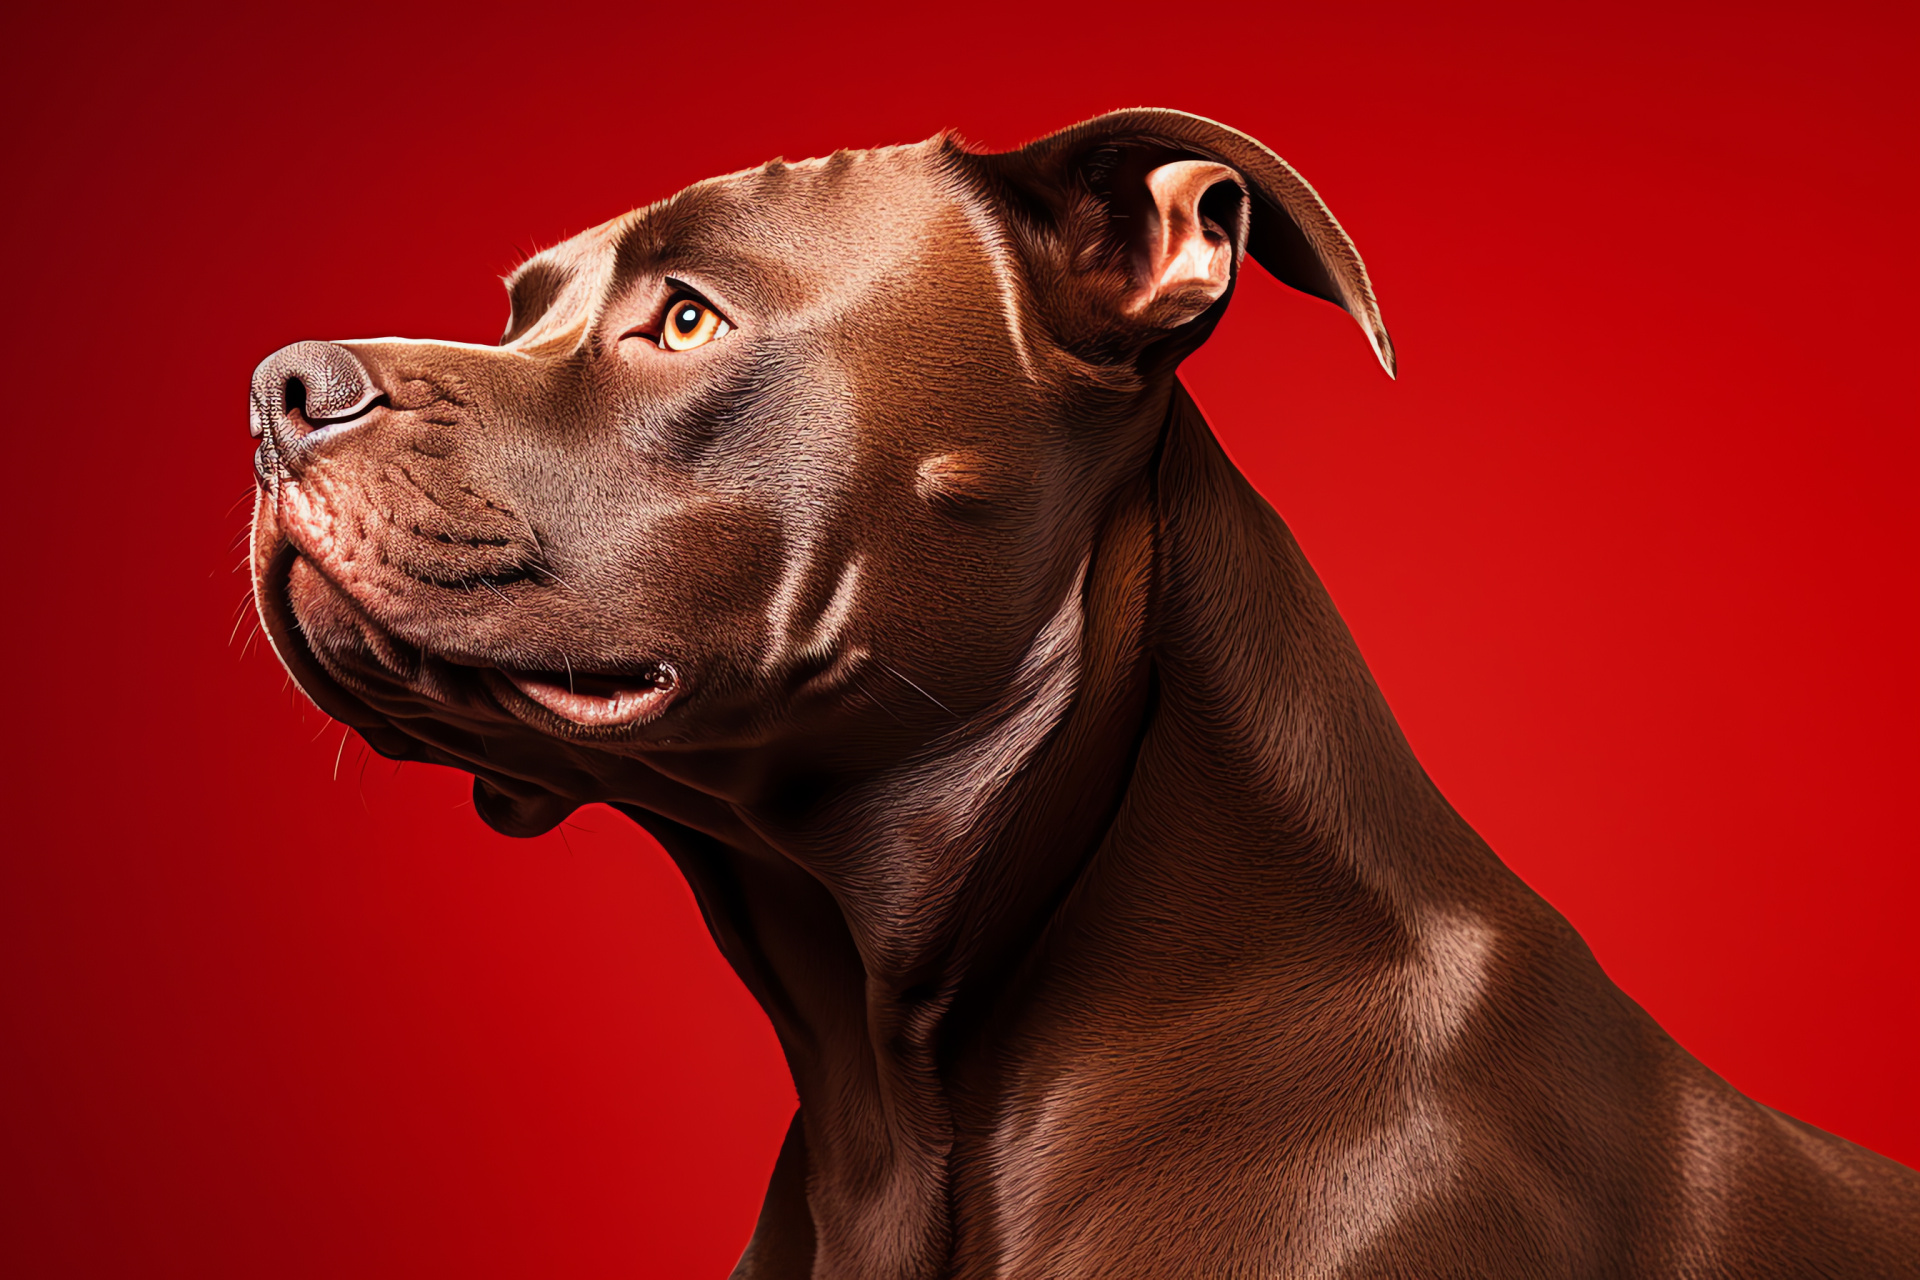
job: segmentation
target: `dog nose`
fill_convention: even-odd
[[[271,433],[275,444],[284,447],[321,428],[354,420],[368,413],[383,398],[369,373],[352,351],[334,343],[303,340],[283,348],[264,359],[253,373],[250,401],[250,433],[256,439]]]

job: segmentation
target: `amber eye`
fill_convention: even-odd
[[[682,296],[675,299],[668,307],[661,330],[660,343],[662,348],[674,351],[685,351],[704,345],[725,334],[731,327],[714,309],[696,298]]]

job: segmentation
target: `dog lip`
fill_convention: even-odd
[[[329,671],[299,620],[292,603],[290,588],[293,564],[301,555],[289,540],[275,532],[271,550],[261,557],[256,573],[253,597],[267,641],[296,685],[325,715],[359,730],[384,725],[384,721]],[[257,524],[252,535],[258,539],[262,534]]]
[[[605,694],[581,692],[547,676],[502,667],[497,669],[521,694],[560,718],[585,727],[612,727],[648,722],[662,714],[677,692],[676,682],[663,667],[650,683],[628,687],[613,687]]]
[[[558,719],[585,729],[611,730],[648,724],[660,718],[685,690],[672,665],[658,661],[639,671],[614,675],[580,671],[575,678],[559,672],[509,668],[487,658],[420,649],[421,656],[439,658],[448,674],[464,669],[482,677],[483,686],[491,685],[494,703],[501,713],[526,722],[526,711],[516,712],[504,686],[510,684],[522,697]],[[293,565],[301,554],[283,535],[274,535],[272,552],[261,557],[255,596],[269,642],[300,689],[328,716],[357,728],[385,727],[388,721],[340,681],[320,658],[294,611],[289,591]],[[413,693],[412,683],[399,673],[387,669],[383,675]],[[369,617],[366,625],[385,631]],[[345,597],[358,611],[360,607],[349,594]]]

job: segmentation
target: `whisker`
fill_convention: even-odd
[[[876,656],[874,660],[881,668],[905,683],[950,716],[958,718],[957,714],[919,685],[890,664]]]
[[[543,574],[552,579],[557,584],[570,592],[573,590],[570,582],[543,563],[537,562],[529,562],[527,568],[531,571]]]
[[[875,695],[872,689],[857,674],[852,677],[855,684],[874,704],[878,706],[903,727],[907,727],[905,723],[882,699]]]
[[[236,614],[227,643],[230,649],[233,645],[235,640],[239,633],[241,625],[247,620],[247,614],[244,610],[246,605],[252,599],[249,595],[248,600],[242,601],[240,609],[236,610]]]
[[[530,521],[522,514],[514,512],[525,528],[539,555],[539,560],[530,564],[529,568],[545,574],[567,590],[572,591],[571,583],[551,567],[547,551]]]

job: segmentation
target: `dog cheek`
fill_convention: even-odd
[[[920,463],[914,481],[916,494],[931,510],[965,523],[982,524],[1010,515],[1021,494],[1031,488],[1031,479],[1018,468],[999,463],[977,450],[962,449],[930,457]]]
[[[917,495],[928,505],[951,514],[959,514],[983,502],[985,495],[980,492],[980,484],[983,477],[983,460],[974,451],[959,451],[929,458],[922,462],[917,472],[915,484]]]

